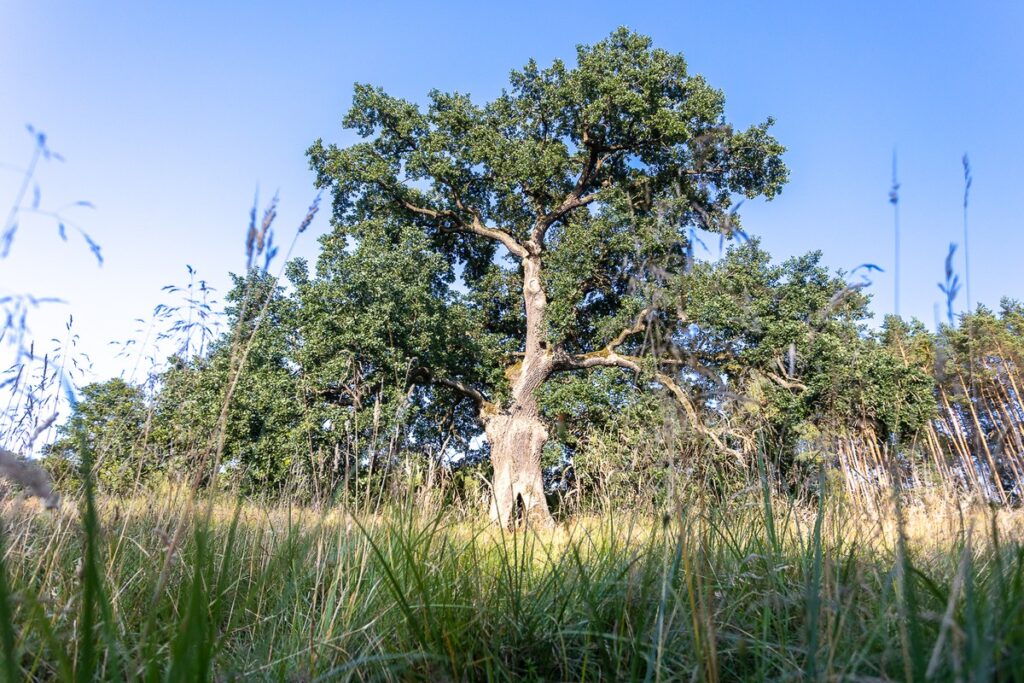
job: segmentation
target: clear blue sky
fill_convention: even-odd
[[[932,324],[947,244],[961,241],[962,153],[968,152],[975,170],[970,212],[973,298],[993,306],[1003,294],[1024,299],[1024,233],[1018,200],[1024,168],[1024,2],[783,3],[425,2],[72,2],[9,0],[0,8],[0,164],[24,164],[31,152],[28,121],[46,132],[67,163],[47,165],[39,174],[44,207],[87,198],[97,209],[77,214],[105,251],[106,264],[99,269],[81,242],[62,243],[51,222],[26,217],[9,260],[0,263],[3,289],[65,297],[69,305],[40,310],[32,320],[40,339],[61,335],[69,311],[100,376],[118,369],[107,342],[128,337],[160,298],[161,286],[185,281],[187,263],[224,292],[228,271],[241,269],[244,229],[256,186],[265,198],[281,190],[279,229],[284,234],[300,220],[314,192],[303,150],[317,137],[342,144],[353,139],[339,127],[355,81],[375,83],[404,98],[421,99],[430,88],[461,90],[483,100],[498,94],[509,71],[529,59],[573,58],[576,43],[597,41],[620,24],[653,36],[658,46],[685,54],[692,69],[726,92],[728,118],[743,126],[774,115],[793,180],[776,201],[745,206],[745,224],[777,258],[821,248],[829,265],[848,269],[868,261],[887,269],[874,277],[875,310],[886,312],[892,308],[892,219],[888,200],[893,146],[899,150],[904,247],[902,311]],[[321,215],[298,251],[311,257],[328,221]],[[6,213],[17,177],[0,168],[0,200]]]

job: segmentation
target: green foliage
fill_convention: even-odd
[[[957,379],[963,377],[983,382],[1004,381],[1012,370],[1021,367],[1024,360],[1024,303],[1011,299],[1002,299],[999,312],[994,312],[980,304],[976,310],[961,317],[959,326],[943,326],[939,333],[934,356],[938,365],[937,370],[950,389]]]
[[[548,451],[555,455],[546,463],[553,486],[565,505],[586,510],[604,507],[659,509],[666,503],[671,492],[667,482],[680,463],[671,461],[674,450],[679,444],[665,434],[673,429],[673,411],[664,398],[638,388],[630,378],[617,369],[603,369],[586,374],[566,374],[555,377],[543,387],[539,401],[544,414],[554,425]]]
[[[946,423],[939,436],[953,448],[957,433],[970,447],[974,461],[971,466],[979,469],[993,487],[985,492],[992,500],[1019,501],[1021,474],[1019,458],[1021,440],[1024,436],[1024,415],[1021,411],[1022,370],[1024,362],[1024,306],[1018,301],[1004,299],[997,313],[982,306],[962,316],[958,327],[943,326],[924,356],[933,360],[940,398],[945,411]]]
[[[180,467],[186,471],[205,469],[207,477],[215,456],[216,432],[224,409],[226,417],[221,462],[247,492],[273,493],[285,487],[298,454],[305,451],[295,432],[302,415],[297,378],[291,363],[291,347],[296,325],[294,302],[285,295],[272,276],[254,269],[246,278],[234,276],[234,287],[226,297],[229,328],[204,357],[173,359],[170,368],[161,376],[161,388],[155,408],[156,441],[170,452],[181,455]],[[225,411],[225,403],[231,383],[236,385]]]
[[[464,94],[431,91],[424,107],[368,85],[357,85],[344,124],[363,139],[345,148],[316,141],[307,152],[319,186],[333,193],[333,234],[326,239],[315,279],[303,281],[303,308],[311,311],[308,367],[334,367],[335,378],[356,369],[360,379],[386,375],[398,392],[383,399],[385,407],[409,402],[417,444],[431,440],[440,413],[456,426],[464,445],[478,432],[468,405],[450,408],[463,395],[475,393],[501,406],[508,397],[508,382],[527,350],[522,259],[536,259],[547,304],[542,323],[548,350],[556,360],[599,351],[633,324],[641,310],[653,310],[659,325],[673,326],[678,301],[674,288],[692,260],[689,232],[697,228],[732,236],[740,227],[733,205],[738,196],[774,198],[788,179],[781,146],[769,133],[771,119],[740,132],[726,121],[723,94],[689,71],[682,56],[653,47],[650,39],[620,28],[598,44],[578,47],[575,66],[557,60],[545,69],[532,60],[512,76],[499,97],[480,104]],[[577,370],[545,380],[554,382],[543,412],[563,435],[566,414],[596,430],[604,428],[599,412],[622,402],[611,390],[633,394],[651,388],[649,379],[620,374],[619,379],[587,378]],[[545,463],[563,471],[580,443],[550,444]],[[314,312],[317,306],[330,306],[333,319]],[[631,339],[629,353],[646,351]],[[469,388],[451,395],[445,387]],[[568,396],[587,387],[587,396]]]
[[[894,332],[883,332],[880,339],[867,333],[864,323],[868,316],[868,300],[858,287],[849,285],[840,274],[833,275],[820,265],[820,251],[774,265],[755,240],[729,250],[721,262],[697,264],[681,283],[689,326],[685,347],[710,372],[700,381],[713,393],[720,376],[726,377],[726,386],[741,397],[739,414],[767,426],[770,440],[790,459],[824,433],[838,435],[874,433],[884,442],[893,436],[910,440],[934,413],[934,381],[927,369],[904,358],[892,339]]]
[[[366,445],[373,445],[373,435],[385,435],[385,443],[408,425],[419,445],[438,444],[437,425],[446,419],[469,420],[469,413],[452,413],[453,397],[444,388],[420,386],[428,380],[424,367],[450,378],[471,383],[496,371],[495,350],[472,333],[480,328],[479,317],[448,284],[451,276],[442,257],[434,251],[421,229],[369,220],[354,227],[350,234],[338,229],[321,239],[323,247],[313,279],[300,279],[296,286],[300,341],[293,358],[302,371],[302,383],[311,404],[321,406],[323,417],[364,435]]]
[[[420,487],[423,473],[477,466],[483,460],[479,409],[500,410],[511,401],[510,383],[527,352],[522,259],[537,259],[546,305],[540,331],[552,369],[534,395],[551,431],[543,462],[550,487],[580,501],[634,499],[665,502],[669,487],[697,485],[721,492],[733,489],[757,444],[768,445],[782,474],[801,481],[834,456],[836,438],[853,438],[907,449],[935,414],[936,392],[956,406],[971,430],[969,394],[982,385],[991,397],[1008,394],[1009,368],[1020,367],[1020,305],[1008,301],[1000,318],[982,310],[933,337],[919,323],[890,318],[876,335],[866,328],[869,299],[846,275],[825,269],[817,252],[775,263],[755,240],[734,245],[715,263],[694,258],[700,234],[742,235],[735,199],[777,196],[787,179],[782,146],[769,134],[771,119],[740,132],[727,123],[723,94],[689,71],[682,56],[655,49],[648,38],[620,29],[595,45],[578,47],[575,64],[529,62],[491,102],[476,102],[464,94],[432,91],[423,106],[359,84],[343,123],[362,138],[346,148],[316,141],[307,152],[319,186],[333,193],[333,225],[312,268],[302,259],[286,265],[287,283],[257,269],[237,278],[228,297],[228,331],[199,357],[174,357],[150,396],[124,384],[86,392],[78,419],[98,453],[100,484],[114,491],[158,471],[184,472],[206,484],[215,471],[250,494],[296,493],[320,500],[386,489],[392,477]],[[692,404],[683,411],[656,394],[673,381]],[[981,415],[979,432],[998,433],[998,420]],[[75,457],[67,439],[54,446],[54,454]],[[629,360],[612,368],[612,352]]]
[[[544,70],[533,61],[511,75],[508,89],[491,102],[476,104],[467,95],[431,91],[426,109],[367,85],[358,85],[345,124],[365,139],[344,149],[317,141],[307,152],[319,186],[333,190],[336,239],[366,240],[366,225],[417,226],[437,258],[442,282],[451,285],[458,274],[467,312],[469,341],[449,333],[439,345],[451,353],[429,355],[412,343],[403,352],[437,372],[454,373],[496,398],[502,394],[504,369],[515,362],[508,354],[524,350],[522,276],[517,264],[507,269],[497,259],[533,250],[540,255],[550,305],[546,317],[551,342],[566,353],[592,350],[608,342],[664,286],[657,270],[682,268],[687,229],[694,226],[731,233],[737,225],[730,208],[734,195],[774,197],[787,179],[780,146],[767,132],[770,121],[738,133],[724,121],[724,96],[688,71],[683,57],[653,48],[649,39],[621,29],[594,46],[579,46],[575,68],[557,61]],[[441,288],[431,294],[442,301],[452,296]]]
[[[432,372],[466,383],[502,387],[503,340],[514,338],[486,328],[487,309],[451,286],[447,263],[421,228],[371,220],[326,236],[312,277],[303,262],[289,264],[290,293],[264,273],[238,279],[228,298],[230,328],[205,357],[172,360],[150,405],[139,390],[119,381],[85,390],[78,419],[101,454],[100,482],[110,490],[125,490],[134,480],[172,464],[181,472],[207,466],[228,383],[237,374],[237,389],[228,409],[222,459],[227,475],[251,493],[299,492],[329,498],[345,482],[385,473],[410,457],[442,459],[459,452],[475,462],[475,413],[459,394],[430,381]],[[683,331],[673,342],[690,370],[684,376],[694,396],[708,397],[703,417],[711,423],[727,415],[734,430],[761,435],[780,456],[780,465],[798,477],[829,456],[829,438],[872,433],[883,443],[893,434],[909,440],[934,413],[934,382],[926,367],[935,355],[933,338],[922,329],[891,318],[878,336],[864,331],[868,298],[822,267],[817,252],[775,265],[754,240],[730,249],[719,263],[698,263],[672,281]],[[645,391],[650,380],[609,368],[554,376],[539,392],[540,409],[553,427],[545,464],[552,487],[578,501],[665,501],[669,481],[682,471],[694,482],[722,491],[738,476],[735,458],[703,445],[682,425],[669,440],[653,437],[666,425],[679,423],[673,407]],[[955,349],[961,334],[949,329],[945,345]],[[56,443],[54,453],[72,454],[73,443]],[[667,460],[663,452],[667,442],[681,455]],[[509,272],[494,266],[490,278]]]
[[[892,319],[878,336],[867,332],[868,299],[858,287],[820,266],[820,252],[774,264],[755,239],[729,249],[720,261],[697,263],[673,281],[681,330],[673,332],[676,357],[689,369],[682,374],[694,398],[704,397],[702,420],[727,426],[730,440],[745,452],[751,440],[769,445],[782,474],[794,482],[811,483],[819,464],[833,462],[835,438],[872,438],[883,444],[894,436],[909,444],[935,413],[935,382],[927,363],[933,338],[919,326]],[[584,501],[624,504],[664,499],[672,485],[722,493],[742,484],[751,465],[704,444],[686,428],[685,415],[678,433],[664,437],[666,426],[680,425],[676,407],[645,398],[636,378],[614,371],[557,377],[543,391],[541,405],[556,426],[554,435],[572,469],[574,491]]]
[[[117,378],[104,382],[90,384],[82,388],[80,398],[68,420],[58,428],[58,439],[48,447],[44,460],[59,485],[66,490],[76,490],[78,480],[73,471],[82,461],[82,436],[85,446],[103,456],[94,462],[98,483],[107,490],[122,493],[129,491],[136,481],[144,480],[161,467],[161,462],[146,450],[146,431],[149,425],[149,412],[144,389]]]

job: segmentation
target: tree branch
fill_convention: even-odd
[[[592,192],[588,195],[583,195],[593,179],[607,160],[620,151],[625,150],[624,146],[619,145],[607,147],[592,143],[588,134],[584,131],[582,138],[582,142],[589,150],[587,161],[572,189],[557,209],[547,214],[539,217],[531,234],[531,241],[538,245],[542,245],[547,230],[573,210],[588,205],[597,199],[599,195],[599,190]]]
[[[528,253],[526,248],[514,239],[512,235],[502,230],[486,226],[479,211],[475,209],[467,210],[472,216],[471,222],[466,223],[453,211],[441,211],[416,205],[406,200],[400,200],[400,204],[406,209],[414,213],[438,220],[446,219],[452,222],[452,226],[436,225],[438,229],[444,232],[457,232],[476,235],[497,241],[504,245],[508,251],[519,258],[524,258]],[[461,201],[457,204],[461,206]]]
[[[807,391],[807,386],[800,382],[795,380],[787,380],[775,373],[771,372],[766,372],[768,377],[781,387],[790,390],[803,391]]]
[[[556,359],[554,371],[576,370],[597,367],[617,367],[637,373],[641,373],[643,359],[635,356],[620,354],[614,349],[620,346],[632,335],[645,330],[653,308],[647,307],[639,313],[631,326],[621,331],[612,341],[599,351]],[[654,379],[664,387],[682,408],[693,428],[710,439],[716,447],[741,459],[742,454],[725,444],[715,430],[704,425],[688,395],[670,375],[659,371],[654,373]],[[660,364],[682,365],[677,359],[655,359]]]
[[[634,321],[633,325],[625,329],[610,342],[605,348],[611,350],[623,344],[628,337],[645,330],[647,326],[649,317],[653,312],[652,307],[645,307],[637,316]]]
[[[575,196],[570,195],[560,206],[537,223],[531,236],[531,240],[538,244],[542,243],[547,230],[554,224],[565,217],[567,214],[576,209],[587,205],[599,198],[599,191],[595,191],[588,195],[584,196]]]
[[[555,370],[565,370],[582,369],[594,367],[619,367],[639,372],[641,361],[638,357],[619,354],[615,350],[624,343],[628,337],[646,329],[650,315],[654,310],[650,307],[645,307],[636,317],[632,325],[623,330],[601,350],[593,352],[560,358],[556,359]]]
[[[742,454],[725,444],[716,430],[706,426],[700,418],[694,405],[686,393],[673,378],[662,372],[656,372],[653,378],[670,393],[686,414],[688,422],[695,430],[709,438],[718,449],[741,458]],[[617,367],[640,373],[642,358],[609,352],[606,347],[605,351],[564,359],[557,369],[582,369],[594,367]]]
[[[520,259],[525,258],[528,254],[527,249],[512,237],[512,235],[502,230],[485,226],[478,211],[474,210],[473,215],[473,220],[467,231],[471,233],[499,241],[505,246],[508,251]]]
[[[420,371],[426,380],[430,382],[451,388],[464,396],[473,400],[478,410],[482,409],[490,403],[484,394],[475,388],[468,385],[460,381],[436,375],[426,368],[420,368]]]
[[[445,211],[444,212],[418,206],[406,200],[401,200],[401,205],[409,211],[435,219],[446,218],[456,219],[457,217],[453,212]]]
[[[615,367],[640,372],[642,359],[638,357],[623,355],[605,349],[600,351],[555,359],[555,370],[574,370],[598,367]]]

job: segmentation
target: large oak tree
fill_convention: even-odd
[[[367,235],[393,234],[396,245],[411,228],[427,238],[431,252],[446,257],[445,281],[460,286],[436,289],[439,305],[456,306],[479,324],[455,326],[452,336],[419,349],[411,380],[445,387],[472,401],[489,441],[494,474],[492,514],[500,524],[509,524],[517,505],[541,523],[550,520],[542,484],[541,453],[550,432],[538,409],[537,390],[555,374],[611,366],[634,374],[645,388],[666,387],[685,400],[674,378],[681,367],[670,342],[681,328],[674,291],[689,262],[689,234],[694,227],[730,235],[739,225],[733,206],[739,196],[774,198],[787,179],[782,147],[769,133],[771,119],[740,132],[724,119],[724,94],[688,72],[683,56],[652,48],[651,40],[622,28],[595,45],[578,47],[575,67],[556,61],[544,70],[532,61],[511,75],[508,88],[495,100],[479,105],[463,94],[431,91],[426,109],[367,85],[357,85],[344,125],[357,131],[364,141],[343,148],[316,141],[307,152],[319,186],[332,190],[335,237],[358,242]],[[657,345],[645,342],[654,327],[668,331]],[[480,359],[467,362],[466,350],[480,349]]]

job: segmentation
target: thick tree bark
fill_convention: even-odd
[[[541,418],[535,392],[553,371],[553,360],[545,338],[544,313],[547,303],[541,279],[539,250],[531,243],[530,254],[522,259],[524,275],[523,288],[527,331],[523,360],[507,372],[512,388],[510,404],[499,408],[491,404],[482,405],[481,416],[490,445],[493,469],[491,517],[505,528],[516,522],[515,513],[521,503],[523,517],[531,523],[549,527],[553,523],[544,493],[541,463],[542,450],[548,438],[547,427]]]
[[[507,414],[496,414],[488,418],[485,423],[487,437],[491,444],[491,456],[493,468],[491,511],[491,519],[506,529],[524,520],[531,525],[550,526],[553,522],[545,499],[541,467],[542,449],[548,438],[547,429],[543,422],[535,416],[530,416],[528,410],[520,410]],[[520,513],[523,520],[517,518]]]

